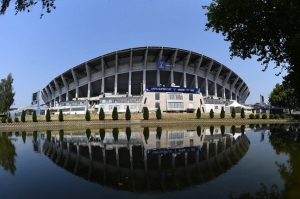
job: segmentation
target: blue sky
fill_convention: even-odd
[[[31,104],[31,93],[42,89],[54,78],[72,67],[103,54],[122,49],[143,46],[163,46],[180,48],[197,52],[212,58],[230,68],[235,72],[247,83],[251,93],[246,102],[251,103],[259,102],[260,94],[264,95],[266,101],[275,84],[282,82],[282,76],[275,76],[279,71],[270,66],[266,72],[262,72],[263,67],[255,58],[244,60],[237,58],[230,59],[229,52],[229,43],[224,41],[224,37],[211,31],[204,31],[207,19],[205,15],[206,11],[202,9],[202,5],[209,4],[211,0],[98,0],[59,0],[55,3],[57,8],[40,19],[40,15],[42,11],[40,3],[33,7],[30,13],[24,12],[15,16],[14,7],[14,0],[12,0],[11,4],[5,15],[0,16],[0,79],[4,78],[11,72],[14,79],[15,105],[18,107]]]

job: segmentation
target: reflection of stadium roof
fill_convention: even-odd
[[[49,103],[60,98],[62,102],[75,98],[77,94],[79,98],[94,97],[98,97],[103,92],[110,92],[123,94],[128,93],[131,95],[139,95],[141,90],[141,81],[146,85],[143,86],[156,86],[163,85],[170,87],[174,83],[180,87],[199,87],[204,96],[208,96],[213,95],[216,90],[218,97],[223,97],[222,90],[225,88],[226,99],[230,99],[231,92],[243,102],[246,100],[250,93],[248,86],[234,71],[213,59],[201,54],[187,50],[167,47],[153,47],[140,47],[120,50],[103,55],[87,61],[71,68],[53,79],[42,90],[42,97],[45,103]],[[167,65],[173,66],[171,71],[168,67],[163,70],[158,69],[157,64],[159,60],[163,60]],[[174,82],[170,82],[173,77]],[[207,89],[205,83],[207,79]]]
[[[44,154],[50,158],[54,163],[75,175],[95,183],[117,189],[135,192],[163,192],[176,191],[189,188],[211,180],[231,169],[246,153],[249,147],[249,140],[244,134],[236,139],[230,136],[224,137],[223,141],[205,142],[201,148],[201,151],[196,151],[184,153],[160,155],[147,155],[144,150],[143,146],[117,147],[112,150],[108,150],[102,147],[89,145],[85,146],[77,145],[70,143],[54,141],[54,137],[51,142],[45,141],[43,145]]]

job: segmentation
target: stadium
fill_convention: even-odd
[[[87,109],[97,113],[101,108],[108,113],[116,106],[120,112],[125,112],[128,105],[132,112],[141,112],[143,107],[148,107],[150,111],[155,110],[160,107],[162,111],[169,112],[192,112],[200,106],[201,112],[207,112],[206,104],[218,104],[221,106],[230,101],[235,101],[243,104],[250,93],[248,86],[235,72],[217,61],[204,55],[187,50],[167,47],[146,46],[121,50],[102,55],[73,67],[53,79],[41,91],[41,96],[43,100],[50,108],[51,112],[56,112],[60,109],[67,114],[83,114]],[[217,109],[221,108],[213,106]]]

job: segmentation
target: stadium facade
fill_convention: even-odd
[[[225,101],[234,100],[240,103],[244,103],[250,93],[248,86],[237,74],[227,67],[215,60],[206,56],[192,51],[175,48],[150,46],[146,47],[140,47],[121,50],[106,54],[80,64],[70,69],[51,80],[41,91],[41,96],[44,102],[53,110],[63,109],[63,113],[84,113],[88,108],[97,112],[101,107],[106,112],[112,112],[113,107],[116,106],[120,112],[125,111],[127,106],[134,112],[140,112],[145,105],[151,110],[159,107],[164,111],[183,111],[194,110],[201,106],[202,112],[207,112],[204,107],[207,100],[223,100]]]

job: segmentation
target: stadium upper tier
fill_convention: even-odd
[[[236,100],[239,102],[244,103],[250,93],[248,86],[235,72],[213,59],[201,54],[187,50],[175,48],[150,46],[144,47],[131,48],[117,51],[106,54],[87,61],[69,69],[49,82],[42,90],[42,98],[47,105],[52,105],[57,102],[69,101],[73,99],[81,98],[96,99],[102,94],[112,95],[127,94],[127,96],[141,95],[148,86],[160,86],[171,87],[173,86],[187,88],[199,88],[203,96],[210,97],[216,97]]]

